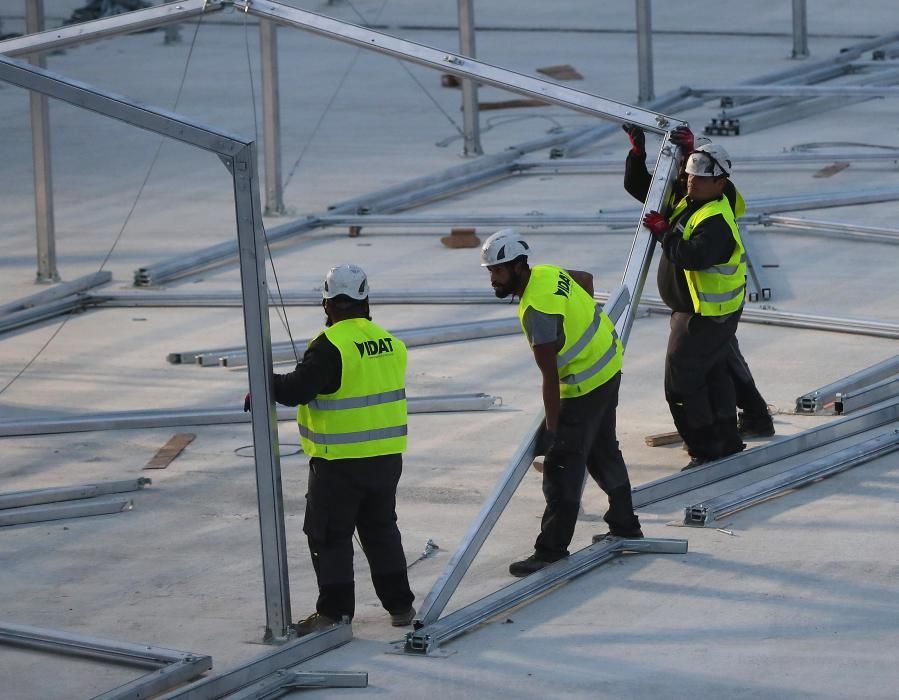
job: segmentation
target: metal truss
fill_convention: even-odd
[[[839,394],[866,387],[899,374],[899,355],[895,355],[871,366],[849,375],[798,397],[795,403],[795,409],[797,413],[821,413],[833,409],[833,405]]]
[[[763,466],[899,420],[899,399],[892,399],[851,416],[835,420],[827,424],[804,431],[689,470],[680,472],[633,488],[633,502],[635,508],[646,506],[723,480]]]
[[[441,645],[459,636],[469,629],[508,609],[527,601],[624,553],[663,553],[682,554],[688,551],[688,540],[644,538],[635,540],[615,538],[611,540],[591,545],[503,588],[430,624],[419,626],[413,631],[408,633],[402,647],[406,653],[432,655],[438,652]]]
[[[0,422],[0,437],[13,437],[78,432],[230,424],[252,422],[252,416],[239,408],[210,408],[169,410],[163,409],[88,414],[55,418]],[[501,397],[480,393],[440,395],[407,398],[407,407],[410,414],[468,411],[482,411],[501,405]],[[279,421],[294,421],[296,417],[296,408],[277,406],[275,418]]]
[[[779,495],[873,460],[899,449],[899,430],[893,430],[877,437],[830,454],[771,477],[685,508],[684,524],[691,526],[708,526],[729,515]]]
[[[152,669],[154,670],[124,685],[96,696],[93,700],[140,700],[151,697],[196,678],[212,668],[212,660],[210,656],[152,646],[126,643],[28,626],[5,623],[0,623],[0,643],[44,651],[89,658]]]

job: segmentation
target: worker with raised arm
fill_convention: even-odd
[[[396,492],[402,469],[402,452],[406,449],[407,415],[405,391],[406,345],[370,320],[368,280],[363,270],[356,265],[341,265],[330,269],[324,281],[322,305],[327,317],[326,328],[310,342],[302,360],[290,374],[273,374],[273,396],[278,403],[298,407],[297,417],[303,451],[310,457],[304,526],[319,590],[316,612],[294,626],[299,636],[319,631],[354,615],[353,534],[357,529],[362,549],[369,563],[374,590],[395,626],[410,625],[414,616],[413,601],[396,513]]]
[[[662,252],[658,270],[658,283],[661,297],[672,311],[665,369],[665,394],[673,420],[688,449],[691,459],[685,470],[745,449],[737,429],[734,386],[728,366],[728,356],[744,303],[746,270],[744,250],[731,204],[724,194],[732,168],[731,160],[724,147],[708,144],[693,151],[686,161],[687,191],[668,217],[656,211],[647,213],[642,222],[661,244]]]
[[[774,424],[768,411],[767,402],[760,393],[748,364],[741,351],[735,334],[732,339],[727,365],[734,388],[736,405],[739,410],[737,418],[737,428],[741,438],[769,437],[775,434]],[[650,188],[651,178],[646,165],[645,135],[641,127],[626,123],[622,127],[632,143],[625,162],[624,189],[640,202],[645,202]],[[704,137],[695,137],[690,129],[684,126],[675,128],[670,134],[670,141],[681,148],[687,156],[697,147],[710,144],[710,140]],[[736,218],[741,217],[745,210],[745,200],[729,178],[722,193],[730,204]],[[672,205],[677,203],[687,192],[687,174],[684,170],[685,160],[671,193]],[[720,418],[727,418],[730,414],[729,407],[722,407]]]
[[[543,489],[546,505],[532,555],[509,566],[512,576],[525,576],[567,556],[579,510],[586,469],[608,496],[609,508],[604,517],[610,531],[593,537],[594,543],[611,537],[640,538],[644,536],[633,508],[629,475],[616,438],[616,412],[621,375],[623,348],[612,323],[593,299],[592,275],[584,271],[567,270],[551,265],[528,266],[529,245],[514,229],[503,229],[488,237],[481,250],[481,265],[488,270],[492,287],[499,298],[519,296],[519,319],[541,374],[545,420],[538,443],[538,454],[545,454],[543,466]]]

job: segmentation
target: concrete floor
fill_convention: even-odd
[[[357,557],[355,640],[301,668],[368,671],[368,689],[317,691],[328,697],[574,697],[895,698],[899,680],[894,657],[899,635],[899,458],[892,455],[730,517],[724,531],[676,527],[685,506],[784,469],[782,462],[640,510],[647,536],[689,538],[689,554],[624,556],[451,642],[445,659],[386,654],[403,632],[390,627],[370,585],[365,558]],[[133,512],[6,528],[0,537],[0,620],[210,654],[219,672],[260,654],[264,615],[253,461],[236,453],[253,440],[248,424],[189,428],[198,437],[148,488],[135,494]],[[459,164],[460,141],[440,147],[461,122],[458,91],[440,88],[437,74],[409,66],[430,97],[394,60],[289,30],[280,31],[283,149],[287,204],[296,218],[344,199]],[[51,104],[58,266],[65,281],[97,270],[125,226],[107,264],[115,289],[129,289],[134,269],[234,237],[231,181],[215,157],[167,142],[153,163],[159,138],[66,105]],[[164,356],[177,350],[242,344],[240,309],[99,309],[5,334],[0,344],[0,421],[101,411],[239,405],[248,384],[244,370],[169,365]],[[482,413],[413,415],[397,511],[408,559],[416,559],[430,537],[441,550],[409,571],[419,604],[434,583],[540,408],[538,373],[522,338],[507,337],[411,349],[408,388],[412,396],[482,391],[503,397],[503,407]],[[50,70],[245,135],[255,131],[250,95],[259,95],[257,29],[231,12],[187,26],[180,46],[163,46],[161,31],[113,39],[50,56]],[[637,98],[633,8],[566,0],[529,8],[499,0],[477,8],[479,55],[484,61],[532,75],[538,67],[569,62],[585,76],[572,87],[630,103]],[[744,2],[657,4],[653,7],[656,93],[682,85],[727,85],[791,65],[790,3],[767,0],[746,11]],[[779,310],[899,323],[896,247],[762,229],[751,231]],[[350,239],[337,229],[308,235],[273,255],[282,290],[314,290],[330,265],[352,260],[366,267],[373,289],[489,288],[475,249],[448,250],[438,240],[447,232],[380,229]],[[856,164],[829,178],[814,177],[819,166],[741,168],[739,156],[778,153],[802,143],[839,142],[899,147],[892,99],[869,101],[721,142],[735,157],[734,179],[747,198],[899,186],[897,163]],[[789,435],[833,419],[792,414],[795,397],[896,354],[895,340],[743,323],[739,339],[765,397],[776,409],[777,434]],[[136,477],[176,429],[162,428],[0,439],[2,492]],[[672,429],[661,386],[667,319],[653,315],[638,318],[629,341],[619,412],[619,438],[635,485],[673,473],[687,461],[679,446],[648,448],[643,436]],[[0,304],[35,293],[34,224],[27,94],[0,85],[4,165],[0,172]],[[520,177],[431,205],[420,212],[480,213],[591,212],[631,206],[618,174]],[[3,647],[0,657],[0,696],[24,700],[91,697],[141,674],[135,669]],[[448,612],[509,584],[508,562],[529,553],[542,509],[539,474],[527,476],[447,608]],[[291,2],[350,22],[365,19],[414,42],[455,50],[454,2]],[[529,230],[537,261],[590,270],[602,291],[617,286],[632,234]],[[862,38],[898,29],[893,2],[866,2],[864,12],[826,0],[808,7],[812,58],[825,58]],[[316,589],[301,528],[307,465],[301,454],[282,457],[293,617],[312,611]],[[488,154],[592,119],[557,107],[482,113],[483,145]],[[374,318],[389,329],[513,316],[514,307],[491,305],[374,307]],[[808,218],[895,227],[895,202],[799,213]],[[172,284],[179,291],[237,291],[240,275],[231,265]],[[602,493],[589,483],[573,548],[584,546],[601,527]],[[287,313],[293,338],[306,339],[322,325],[321,310],[292,307]],[[82,1],[45,0],[48,17],[57,24]],[[624,157],[628,144],[622,134],[587,156]],[[716,109],[710,104],[682,115],[699,131]],[[295,424],[279,424],[284,446],[298,442]],[[272,339],[287,340],[287,330],[272,313]],[[22,31],[4,8],[3,31]],[[509,97],[490,87],[482,100]],[[645,292],[657,294],[652,272]]]

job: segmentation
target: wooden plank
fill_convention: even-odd
[[[683,440],[677,431],[651,435],[646,436],[644,439],[647,446],[653,447],[679,443]]]
[[[562,64],[535,69],[540,73],[556,80],[564,81],[567,80],[582,80],[583,76],[572,66],[568,64]]]
[[[849,162],[842,162],[838,161],[817,171],[812,177],[821,178],[830,177],[851,166]]]
[[[142,469],[164,469],[195,439],[196,435],[188,433],[180,433],[174,435],[156,454]]]

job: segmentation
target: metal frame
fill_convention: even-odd
[[[756,251],[748,231],[746,227],[737,223],[746,258],[747,272],[747,281],[751,281],[755,291],[753,292],[747,292],[747,301],[751,302],[766,301],[772,299],[772,294],[770,286],[766,284],[763,278],[763,269],[761,265],[757,264]]]
[[[0,422],[0,438],[78,432],[228,424],[251,422],[252,417],[240,408],[212,407],[192,409],[162,409],[86,414],[66,417]],[[481,393],[411,397],[407,399],[408,412],[412,414],[486,410],[502,404],[501,397]],[[277,421],[296,421],[296,409],[278,405],[276,412]]]
[[[527,601],[624,553],[686,553],[688,549],[688,540],[650,538],[634,540],[616,538],[610,541],[593,544],[503,588],[430,624],[422,625],[417,621],[415,630],[407,634],[402,648],[404,652],[412,654],[429,655],[437,653],[441,645],[457,637],[476,625],[510,608]]]
[[[688,492],[754,469],[893,422],[899,419],[899,399],[894,399],[849,417],[842,418],[821,426],[804,431],[708,464],[684,471],[633,488],[633,507],[638,508]]]
[[[286,214],[283,193],[280,128],[280,111],[277,24],[260,18],[259,28],[261,63],[261,90],[263,121],[263,160],[265,172],[265,197],[264,216],[278,216]]]
[[[463,120],[463,156],[478,156],[483,154],[480,138],[478,92],[478,83],[470,78],[462,78],[461,85]],[[476,58],[476,44],[473,0],[457,0],[457,7],[459,30],[459,50],[461,55],[471,58]]]
[[[152,480],[145,477],[135,479],[106,482],[30,490],[0,494],[0,509],[16,508],[35,505],[90,498],[103,495],[130,492],[143,489],[145,485],[152,484]]]
[[[212,668],[212,660],[210,656],[145,645],[139,645],[15,624],[0,623],[0,643],[51,652],[84,657],[147,668],[157,669],[121,686],[95,697],[94,700],[139,700],[156,695],[178,685],[192,680]]]
[[[729,515],[767,500],[783,493],[806,485],[878,458],[899,449],[899,430],[893,430],[866,441],[824,456],[771,477],[685,508],[684,524],[690,526],[708,526]]]
[[[102,285],[111,281],[112,273],[108,271],[98,271],[68,282],[60,283],[47,290],[34,294],[0,306],[0,321],[8,314],[34,308]]]
[[[280,697],[294,689],[329,688],[363,688],[368,686],[368,672],[314,672],[279,670],[266,678],[235,693],[228,695],[228,700],[270,700]]]
[[[821,413],[834,403],[838,394],[868,386],[899,373],[899,354],[882,361],[798,397],[795,403],[795,409],[797,413]]]
[[[638,67],[638,103],[643,104],[654,99],[653,68],[652,39],[651,6],[650,0],[635,0],[636,28]]]
[[[809,57],[807,22],[807,13],[806,0],[792,0],[792,14],[793,40],[792,59],[803,59]]]
[[[838,415],[850,413],[879,402],[899,395],[899,375],[868,386],[850,391],[837,393],[834,403],[834,412]]]
[[[11,508],[0,511],[0,527],[97,515],[119,513],[133,509],[133,501],[127,498],[114,498],[102,499],[98,498],[77,501],[53,503],[16,508]]]
[[[166,694],[156,700],[216,700],[241,690],[279,671],[297,665],[351,641],[353,637],[351,624],[339,624],[320,632],[304,636],[266,653],[256,657],[232,670],[217,676],[209,677],[185,687]]]
[[[892,229],[807,219],[777,215],[762,215],[759,220],[759,224],[769,227],[773,227],[781,229],[796,230],[821,235],[831,235],[837,237],[868,242],[899,244],[899,229]]]
[[[277,425],[269,378],[272,370],[261,218],[258,190],[255,142],[213,129],[169,112],[152,108],[0,55],[0,80],[40,93],[214,153],[225,163],[233,179],[239,246],[245,334],[251,361],[249,376],[254,411],[252,417],[266,609],[266,637],[270,639],[287,639],[290,633],[290,607],[283,506],[277,436]]]

